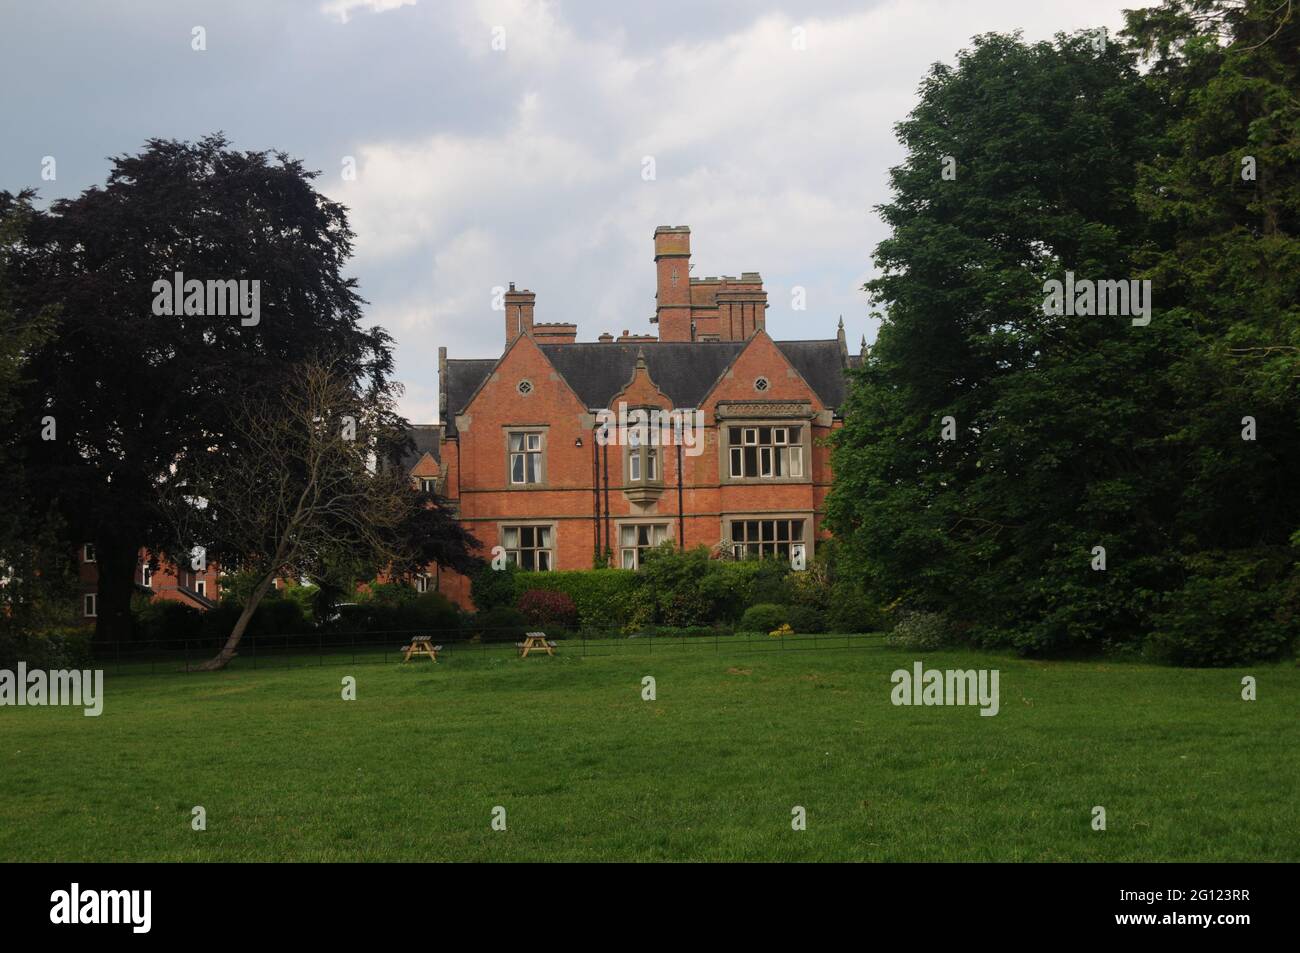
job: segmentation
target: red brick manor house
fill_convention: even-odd
[[[409,463],[412,476],[433,486],[453,502],[463,523],[489,551],[500,545],[511,562],[535,570],[586,569],[608,556],[611,565],[635,569],[646,549],[668,539],[685,548],[703,544],[728,555],[788,555],[801,545],[808,560],[822,531],[824,501],[831,482],[829,451],[821,440],[842,424],[837,414],[846,393],[845,371],[862,359],[848,352],[842,322],[834,339],[773,341],[765,331],[766,296],[759,273],[745,272],[738,277],[690,277],[690,229],[660,225],[654,232],[657,336],[602,333],[596,342],[576,342],[577,324],[535,322],[535,293],[511,287],[504,297],[504,351],[494,359],[452,359],[439,347],[439,423],[412,427],[417,449]],[[422,585],[435,586],[462,605],[470,606],[468,580],[433,566]],[[615,426],[619,415],[658,412],[686,425],[681,429]]]

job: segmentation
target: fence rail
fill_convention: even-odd
[[[412,636],[429,636],[440,646],[439,659],[514,657],[518,629],[493,633],[491,638],[469,638],[460,630],[415,629],[398,631],[277,635],[250,635],[242,639],[229,668],[277,669],[338,664],[391,664],[400,661]],[[613,629],[603,632],[589,628],[577,631],[541,626],[558,646],[558,653],[589,657],[678,654],[683,652],[754,653],[866,648],[879,644],[879,638],[868,634],[808,634],[773,637],[760,633],[677,635],[650,634],[626,636]],[[187,638],[165,640],[91,641],[94,664],[111,674],[163,674],[190,670],[219,654],[225,638]]]

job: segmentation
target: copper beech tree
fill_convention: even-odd
[[[278,389],[242,400],[225,445],[199,457],[180,481],[181,493],[170,508],[184,549],[194,544],[225,567],[249,573],[257,581],[221,651],[197,669],[218,671],[230,663],[258,605],[277,579],[319,574],[327,565],[344,557],[383,567],[410,562],[404,530],[417,496],[407,473],[394,463],[406,436],[387,398],[367,391],[329,362],[307,362],[294,367]]]

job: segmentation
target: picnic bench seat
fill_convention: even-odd
[[[547,639],[544,632],[527,632],[524,641],[515,643],[522,657],[526,657],[530,651],[541,649],[549,655],[554,655],[554,651],[557,646],[555,642]]]
[[[409,662],[413,655],[427,655],[433,662],[437,662],[437,653],[443,649],[442,645],[432,645],[432,636],[413,636],[409,645],[400,647],[399,651],[405,651],[403,662]]]

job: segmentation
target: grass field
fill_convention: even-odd
[[[583,657],[563,644],[557,657],[514,658],[510,649],[454,655],[440,663],[320,664],[218,673],[108,676],[103,715],[90,719],[74,708],[0,708],[0,860],[1089,860],[1300,860],[1300,670],[1290,664],[1235,670],[1183,670],[1101,662],[1038,662],[988,654],[900,651],[868,637],[851,649],[748,651],[743,644],[680,645]],[[1001,714],[981,718],[976,707],[894,707],[889,674],[920,659],[930,668],[999,668]],[[1259,701],[1240,700],[1242,674],[1258,677]],[[340,700],[344,675],[357,677],[357,701]],[[807,831],[790,829],[794,805],[807,808]],[[1107,809],[1107,830],[1090,829],[1094,804]],[[190,830],[194,805],[207,811],[207,831]],[[645,674],[657,680],[657,701],[640,698]],[[506,807],[507,831],[491,830],[491,812]]]

